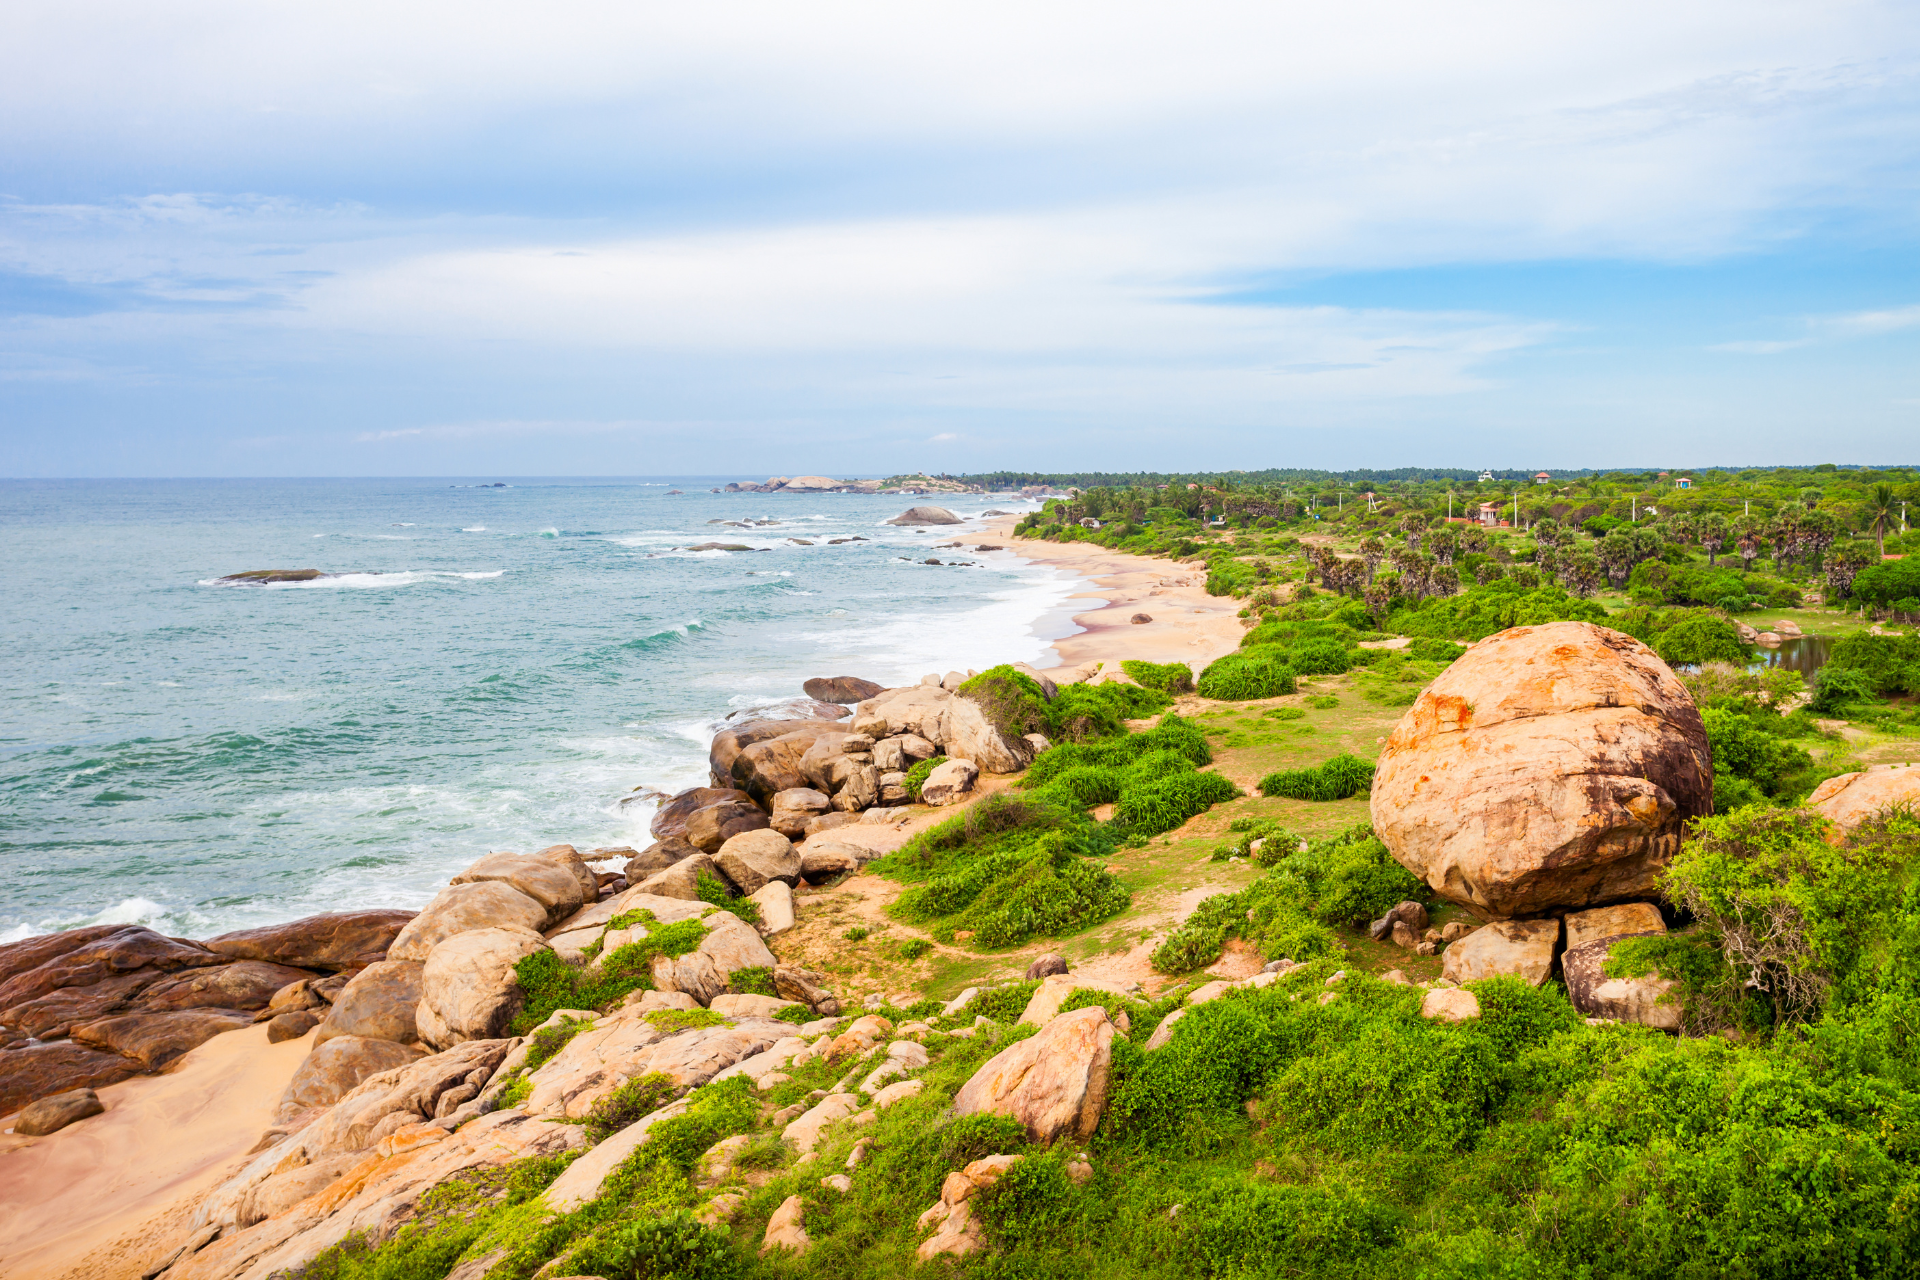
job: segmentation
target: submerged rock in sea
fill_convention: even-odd
[[[934,506],[914,506],[886,523],[893,525],[905,526],[949,525],[962,523],[961,519],[946,509]]]
[[[302,582],[340,576],[339,573],[307,568],[303,569],[278,569],[245,571],[220,577],[216,582],[240,585],[263,585],[286,582]]]

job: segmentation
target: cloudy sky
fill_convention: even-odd
[[[0,11],[0,467],[10,476],[795,473],[883,474],[906,469],[1677,465],[1920,461],[1920,17],[1913,3],[1741,0],[1257,3],[586,3],[17,0]]]

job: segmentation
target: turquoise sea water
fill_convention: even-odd
[[[1005,553],[962,556],[980,568],[924,566],[957,530],[904,531],[883,524],[915,500],[851,495],[709,494],[726,477],[663,481],[518,480],[501,489],[448,480],[0,482],[0,629],[0,941],[84,923],[135,920],[186,937],[345,907],[422,905],[450,873],[487,850],[645,843],[651,804],[619,803],[637,785],[671,791],[704,782],[706,744],[724,716],[796,696],[805,677],[849,673],[889,683],[1003,661],[1051,662],[1047,640],[1072,629],[1062,604],[1077,580]],[[350,577],[266,588],[215,585],[218,576],[252,568],[354,570]],[[1028,507],[1004,495],[949,504],[960,515]],[[766,550],[692,553],[671,548],[713,539]],[[707,523],[751,518],[780,521],[748,530]]]

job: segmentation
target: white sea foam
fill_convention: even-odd
[[[464,527],[460,530],[463,532],[483,532],[487,531],[487,526],[480,525],[478,526]]]
[[[267,590],[355,589],[398,587],[438,580],[478,581],[500,578],[506,570],[465,572],[430,570],[392,572],[342,573],[305,581],[260,583],[225,581],[221,579],[200,580],[197,585]]]

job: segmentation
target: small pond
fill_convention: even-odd
[[[1759,646],[1755,647],[1755,660],[1748,669],[1755,671],[1783,667],[1794,671],[1810,682],[1814,674],[1826,662],[1835,642],[1832,637],[1808,635],[1783,639],[1777,647]]]

